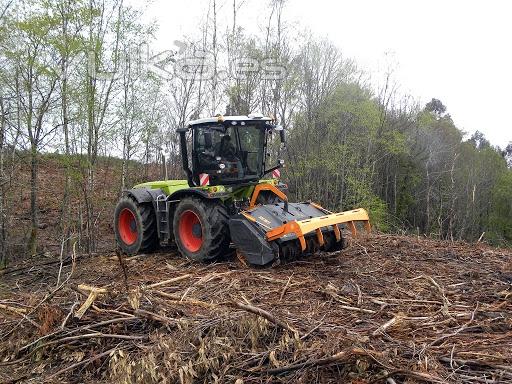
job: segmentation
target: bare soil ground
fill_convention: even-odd
[[[337,254],[322,254],[288,263],[272,269],[248,269],[236,260],[206,265],[189,262],[177,256],[173,250],[119,260],[116,254],[103,254],[65,259],[62,266],[54,259],[28,259],[10,266],[0,278],[0,382],[22,382],[209,383],[213,382],[256,383],[411,383],[415,382],[452,383],[512,383],[512,251],[485,246],[443,242],[421,238],[375,235],[353,241],[349,248]]]
[[[70,160],[71,186],[69,201],[70,220],[63,217],[63,205],[65,184],[66,162],[61,155],[46,155],[41,157],[40,161],[38,179],[37,213],[39,226],[38,233],[38,255],[59,255],[64,229],[67,228],[81,249],[86,249],[87,231],[85,224],[85,199],[84,195],[86,174],[79,158]],[[6,205],[9,209],[6,226],[9,234],[7,246],[8,260],[16,263],[19,259],[26,259],[28,241],[31,229],[30,188],[31,183],[30,162],[28,154],[17,154],[12,172],[13,176],[9,181],[9,187]],[[96,250],[109,252],[112,248],[114,240],[112,222],[114,210],[121,191],[121,164],[119,159],[101,157],[94,173],[95,186],[94,193],[90,198],[94,204],[94,214],[96,229]],[[143,181],[161,179],[160,168],[154,164],[148,165],[148,177],[144,176],[144,166],[134,163],[130,163],[128,185],[133,185]]]

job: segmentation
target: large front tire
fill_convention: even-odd
[[[129,255],[134,255],[138,253],[154,251],[159,245],[156,222],[154,211],[151,203],[144,203],[140,204],[128,197],[123,197],[117,204],[114,215],[114,229],[116,241],[120,249],[125,253]]]
[[[187,258],[198,261],[208,261],[229,255],[233,252],[229,247],[230,241],[228,221],[229,217],[225,206],[219,201],[212,201],[189,197],[181,200],[174,213],[173,224],[173,232],[176,244],[181,254]]]

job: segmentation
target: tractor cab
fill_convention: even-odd
[[[190,186],[242,184],[258,181],[266,174],[282,166],[282,161],[268,169],[267,143],[273,131],[280,131],[282,144],[284,144],[284,133],[281,127],[274,124],[272,119],[258,115],[250,115],[248,116],[219,116],[212,118],[199,119],[189,122],[186,128],[179,129],[184,169],[187,173]],[[192,148],[189,156],[187,148]],[[186,134],[191,131],[191,135]]]

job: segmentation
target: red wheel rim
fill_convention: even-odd
[[[179,234],[182,245],[190,252],[197,252],[201,247],[203,242],[202,235],[202,226],[198,216],[194,212],[190,210],[186,210],[181,214],[179,222]]]
[[[134,214],[129,208],[124,208],[119,215],[118,224],[119,233],[122,241],[127,245],[131,245],[135,243],[138,237],[138,233],[136,219]]]

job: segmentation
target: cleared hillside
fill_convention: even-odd
[[[0,310],[1,315],[0,382],[118,382],[232,382],[243,383],[278,382],[370,383],[377,382],[512,382],[512,252],[483,245],[441,242],[421,238],[372,235],[352,242],[350,248],[338,254],[322,254],[270,269],[248,269],[235,260],[207,265],[190,263],[177,256],[172,250],[120,260],[112,253],[64,260],[59,280],[60,263],[54,259],[29,259],[8,269],[2,275]]]

